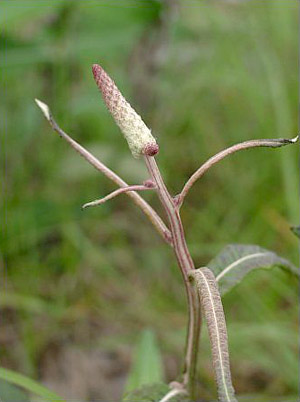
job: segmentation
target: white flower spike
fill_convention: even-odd
[[[97,85],[102,94],[104,102],[126,139],[133,156],[137,158],[142,155],[153,156],[159,152],[159,147],[149,128],[145,124],[139,115],[134,110],[121,94],[114,82],[100,65],[94,64],[92,70]]]

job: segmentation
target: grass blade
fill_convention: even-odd
[[[45,387],[39,384],[35,381],[23,375],[13,371],[4,368],[0,368],[0,379],[4,380],[7,382],[14,384],[23,388],[30,392],[39,396],[47,400],[66,402],[61,397],[56,394]]]
[[[141,335],[140,339],[138,343],[136,351],[132,368],[129,377],[126,388],[127,392],[141,387],[142,385],[149,384],[158,383],[163,381],[163,375],[162,362],[160,352],[157,345],[154,334],[151,330],[144,330]]]

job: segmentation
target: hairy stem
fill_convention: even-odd
[[[174,251],[184,280],[188,301],[189,317],[185,356],[185,362],[183,376],[183,383],[190,393],[192,398],[194,394],[196,366],[198,350],[198,345],[201,321],[200,316],[200,307],[199,298],[189,279],[189,272],[195,269],[195,267],[188,249],[185,239],[184,231],[178,208],[176,204],[168,191],[162,178],[154,157],[145,156],[146,165],[153,181],[156,185],[159,198],[167,214],[170,226],[173,242]]]
[[[221,151],[210,158],[191,176],[184,186],[182,191],[176,198],[178,206],[179,207],[181,206],[186,196],[190,189],[197,180],[202,177],[207,170],[208,170],[215,164],[229,155],[234,153],[238,151],[256,147],[268,147],[275,148],[298,142],[298,136],[292,139],[262,139],[246,141],[241,143],[236,144],[226,149]]]

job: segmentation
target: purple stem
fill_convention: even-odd
[[[48,106],[44,103],[37,99],[36,98],[36,103],[43,113],[53,130],[57,132],[60,136],[69,143],[72,148],[76,151],[96,169],[102,173],[115,183],[121,188],[128,187],[128,185],[122,178],[101,162],[87,150],[74,140],[65,132],[61,129],[54,119]],[[172,239],[170,231],[156,212],[141,196],[134,191],[131,191],[126,194],[132,198],[135,203],[139,206],[166,242],[172,245]]]
[[[151,187],[143,185],[130,185],[132,186],[122,187],[112,192],[106,196],[100,199],[90,202],[87,203],[82,206],[82,209],[95,206],[100,205],[113,198],[114,198],[123,193],[126,193],[132,191],[140,191],[151,190],[155,188],[156,187]]]
[[[188,300],[189,318],[186,344],[185,361],[183,376],[183,384],[188,390],[192,398],[194,390],[197,356],[201,321],[200,318],[200,305],[198,295],[189,279],[189,275],[190,271],[195,269],[195,267],[187,246],[185,239],[184,231],[180,216],[178,207],[168,191],[162,178],[154,157],[145,156],[146,165],[153,181],[156,185],[159,198],[167,214],[168,219],[173,240],[173,247],[184,281]]]

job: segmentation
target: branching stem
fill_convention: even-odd
[[[52,116],[49,107],[44,103],[36,99],[35,101],[42,111],[52,128],[64,139],[68,142],[73,149],[74,149],[96,169],[102,173],[115,183],[120,187],[128,187],[128,184],[120,177],[114,172],[101,162],[87,150],[74,140],[66,133],[60,128]],[[139,195],[135,191],[131,191],[126,194],[133,199],[133,200],[141,209],[150,220],[162,237],[167,243],[172,244],[172,239],[170,231],[162,220],[153,208]]]
[[[183,374],[183,385],[188,388],[189,393],[192,398],[194,394],[195,376],[200,328],[201,323],[200,316],[200,305],[198,295],[191,283],[189,279],[189,272],[195,269],[195,267],[187,246],[185,239],[184,231],[178,208],[176,204],[168,191],[162,178],[154,157],[145,156],[146,165],[153,181],[156,185],[156,189],[161,202],[167,214],[170,226],[173,242],[174,251],[184,280],[187,295],[189,312],[189,318],[186,347],[184,373]]]
[[[131,185],[133,186],[123,187],[116,190],[104,197],[100,199],[90,202],[87,203],[82,206],[82,209],[89,207],[97,206],[102,204],[109,200],[118,196],[118,195],[132,191],[142,191],[154,189],[156,187],[148,187],[144,185]]]
[[[298,141],[298,136],[292,139],[265,139],[251,140],[236,144],[226,149],[221,151],[210,158],[191,176],[184,186],[180,194],[176,196],[176,201],[179,208],[182,204],[187,194],[195,182],[204,175],[204,173],[208,170],[215,164],[229,155],[241,150],[257,147],[269,147],[274,148],[283,146],[294,143]]]
[[[93,65],[94,77],[108,108],[124,135],[134,156],[144,155],[145,160],[151,179],[140,185],[129,186],[125,181],[74,140],[60,128],[53,118],[48,106],[42,102],[36,99],[36,103],[40,108],[53,129],[63,138],[83,157],[95,168],[119,186],[119,188],[103,198],[84,204],[83,208],[99,205],[123,193],[131,197],[147,216],[166,242],[173,247],[183,278],[187,295],[189,320],[186,341],[185,360],[182,383],[176,388],[167,393],[159,402],[167,402],[177,395],[187,393],[193,400],[196,396],[195,391],[195,380],[199,338],[201,326],[201,301],[208,326],[212,348],[214,365],[218,387],[220,401],[232,402],[236,401],[231,381],[227,340],[226,324],[220,296],[214,275],[206,268],[196,270],[186,243],[184,231],[179,211],[182,204],[191,187],[209,169],[215,164],[229,155],[238,151],[255,147],[279,147],[296,142],[298,137],[291,140],[285,139],[267,139],[246,141],[232,146],[218,153],[209,159],[192,175],[183,188],[180,194],[173,198],[167,189],[153,155],[160,149],[150,131],[140,117],[127,102],[114,83],[100,65]],[[137,192],[150,189],[155,189],[166,212],[168,218],[170,230],[156,212]],[[192,286],[191,277],[195,280],[197,287]]]

